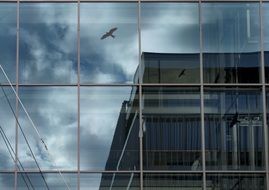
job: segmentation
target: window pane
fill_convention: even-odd
[[[41,172],[43,173],[18,173],[18,182],[17,189],[22,190],[27,190],[31,189],[40,190],[49,189],[66,190],[67,188],[68,187],[65,185],[65,181],[67,183],[70,190],[74,190],[77,189],[77,174],[75,173],[62,173],[62,178],[59,173],[47,173]]]
[[[143,77],[143,83],[199,83],[199,29],[198,4],[194,3],[141,3],[141,34]]]
[[[14,174],[12,173],[0,173],[0,185],[1,189],[10,190],[14,190]]]
[[[16,109],[15,104],[15,95],[10,87],[5,86],[7,87],[0,86],[0,139],[0,170],[3,169],[7,169],[14,170],[15,168],[15,163],[14,165],[15,157],[15,133],[16,119],[14,115]],[[13,113],[14,110],[14,114]]]
[[[206,167],[210,170],[260,170],[264,169],[264,144],[263,135],[262,112],[261,90],[252,89],[241,89],[235,88],[231,89],[226,88],[222,89],[205,89],[205,135],[206,157]]]
[[[19,117],[20,125],[18,129],[19,133],[18,156],[22,164],[26,168],[34,169],[38,170],[38,166],[42,169],[50,169],[54,170],[59,169],[71,170],[77,168],[77,92],[77,88],[73,87],[20,87],[19,92],[20,97],[31,118],[35,124],[41,136],[47,144],[51,156],[48,155],[36,132],[26,114],[23,110],[21,106],[19,106]],[[36,159],[37,163],[33,160]],[[33,153],[32,155],[31,149]]]
[[[138,6],[137,3],[81,3],[81,46],[80,50],[81,56],[81,83],[133,83],[133,78],[138,66],[138,44],[137,21]]]
[[[139,140],[138,136],[139,126],[138,101],[137,96],[137,88],[125,87],[81,87],[81,117],[80,140],[81,138],[80,147],[80,162],[82,170],[90,169],[91,170],[139,170]]]
[[[13,84],[16,80],[16,3],[0,3],[0,43],[0,54],[1,60],[0,58],[0,63],[10,79]],[[1,70],[0,73],[0,83],[7,83]]]
[[[251,190],[265,190],[266,188],[265,179],[264,175],[260,174],[208,174],[206,178],[207,182],[206,181],[207,189],[213,189],[230,190],[234,189]]]
[[[202,175],[198,174],[170,174],[166,173],[160,174],[151,174],[145,173],[144,176],[144,189],[148,190],[155,189],[159,190],[166,189],[164,190],[177,189],[187,189],[198,190],[202,190]]]
[[[83,190],[99,190],[113,189],[120,190],[127,189],[134,190],[138,190],[140,189],[139,180],[139,175],[134,173],[105,173],[101,174],[89,173],[84,173],[80,175],[80,182],[81,180],[80,189]]]
[[[259,3],[203,3],[202,8],[203,48],[204,82],[209,83],[259,83],[260,50],[260,35],[259,12]]]
[[[142,105],[144,105],[142,110],[143,116],[144,130],[143,157],[144,169],[151,170],[202,170],[201,145],[200,110],[200,94],[198,88],[188,88],[184,89],[177,87],[143,87],[143,96]]]
[[[268,84],[269,80],[269,19],[268,21],[269,15],[269,3],[263,3],[263,21],[264,27],[263,25],[264,33],[264,55],[265,67],[265,71],[266,81]]]
[[[20,83],[41,83],[45,84],[50,83],[54,84],[57,83],[65,84],[76,83],[77,78],[76,74],[77,62],[76,64],[77,54],[77,6],[73,3],[20,3],[20,58],[19,77]]]

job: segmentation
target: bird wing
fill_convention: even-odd
[[[101,41],[102,40],[108,37],[109,35],[107,33],[105,34],[101,37]]]
[[[109,33],[111,33],[111,34],[118,29],[117,28],[117,27],[110,29]]]

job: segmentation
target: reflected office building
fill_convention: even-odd
[[[202,171],[201,122],[200,92],[198,87],[169,87],[147,86],[142,88],[142,109],[143,157],[143,169],[150,171],[188,171],[197,172],[197,174],[148,174],[144,174],[145,184],[152,188],[164,189],[176,187],[182,189],[201,189],[201,175],[198,173]],[[239,170],[262,170],[264,163],[263,130],[262,119],[262,111],[261,94],[254,88],[243,88],[225,87],[213,89],[205,88],[204,96],[205,154],[207,170],[217,171],[222,170],[234,171]],[[139,112],[134,110],[139,104],[138,100],[139,92],[138,88],[133,88],[130,100],[122,102],[122,108],[119,116],[105,170],[117,170],[121,169],[134,170],[139,166],[139,155],[134,150],[139,149],[139,140],[137,136],[139,132]],[[199,76],[199,54],[181,54],[151,53],[143,52],[142,57],[142,78],[144,83],[186,83],[190,80],[195,80],[192,76]],[[215,189],[260,189],[265,186],[263,176],[250,174],[239,175],[229,174],[223,176],[212,174],[208,176],[207,183]],[[229,68],[223,71],[223,75],[230,73],[230,80],[238,80],[241,75],[243,80],[258,68],[246,68],[238,67],[238,71]],[[108,177],[103,175],[100,187],[109,187],[113,188],[113,184],[117,184],[117,173]],[[133,180],[132,174],[128,180]],[[240,64],[240,57],[236,56]],[[247,58],[253,56],[246,54]],[[120,155],[117,150],[122,150]],[[132,185],[127,180],[126,184]]]

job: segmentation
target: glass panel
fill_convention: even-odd
[[[21,106],[19,106],[20,111],[19,120],[20,121],[19,132],[18,156],[24,167],[38,170],[38,166],[42,169],[59,169],[71,170],[77,168],[77,88],[73,87],[20,87],[19,92],[21,100],[24,104],[31,118],[35,124],[41,136],[47,144],[51,157],[46,151],[30,121],[27,117]]]
[[[0,173],[0,185],[1,189],[8,190],[14,190],[14,174],[12,173]]]
[[[77,63],[76,59],[77,59],[77,5],[74,3],[20,3],[20,58],[19,77],[20,83],[41,83],[45,84],[50,83],[54,84],[57,83],[65,84],[76,83],[77,78],[76,73]]]
[[[66,185],[65,186],[65,182],[67,183],[70,190],[74,190],[77,189],[77,174],[75,173],[64,173],[62,174],[63,178],[61,177],[59,173],[46,173],[42,172],[44,173],[18,173],[18,182],[17,189],[22,190],[27,190],[31,189],[40,190],[47,190],[51,189],[64,190],[68,189]]]
[[[170,174],[166,173],[160,174],[151,174],[145,173],[144,176],[144,189],[149,190],[159,190],[178,189],[187,189],[198,190],[202,190],[202,175],[198,174]]]
[[[263,3],[263,18],[264,40],[264,55],[265,67],[265,71],[266,81],[268,84],[269,80],[269,18],[269,3]]]
[[[258,174],[208,174],[206,178],[206,185],[208,190],[218,189],[225,190],[233,190],[237,189],[248,190],[265,190],[266,188],[265,179],[264,175]]]
[[[260,170],[264,169],[264,146],[262,116],[262,106],[261,91],[257,89],[252,89],[224,88],[222,89],[206,89],[205,92],[205,135],[206,157],[206,165],[208,170]]]
[[[139,81],[134,81],[134,76],[138,66],[138,46],[137,19],[138,7],[137,3],[81,3],[81,46],[80,50],[81,54],[81,83],[136,83]]]
[[[141,3],[141,32],[142,60],[143,82],[146,83],[198,83],[200,79],[199,62],[199,29],[198,4],[194,3]]]
[[[81,180],[80,189],[83,190],[124,190],[128,189],[133,190],[138,190],[140,189],[139,180],[139,175],[134,173],[110,173],[112,174],[106,173],[101,174],[89,173],[82,173],[80,176],[80,182]]]
[[[143,96],[142,105],[144,105],[142,110],[144,127],[143,156],[144,169],[153,170],[202,170],[201,166],[202,162],[201,153],[200,102],[200,93],[198,88],[163,87],[143,87]]]
[[[12,83],[16,82],[16,3],[0,3],[0,54],[1,60],[0,58],[0,63],[7,74],[9,76]],[[4,77],[4,75],[0,74],[0,83],[7,83],[7,82]]]
[[[260,35],[259,12],[259,3],[203,3],[202,8],[203,48],[204,82],[209,83],[259,83],[260,50]]]
[[[104,170],[139,170],[139,137],[138,139],[139,124],[138,103],[137,92],[138,88],[134,87],[131,90],[131,87],[81,87],[81,124],[80,133],[81,131],[80,140],[81,138],[80,147],[80,159],[81,169]]]
[[[15,166],[15,134],[16,119],[15,114],[16,107],[15,106],[15,98],[16,98],[11,88],[12,87],[6,87],[0,86],[0,139],[0,170],[3,169],[10,169],[14,170]],[[14,110],[14,115],[13,113]]]

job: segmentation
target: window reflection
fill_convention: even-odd
[[[24,167],[30,169],[39,170],[39,166],[42,169],[50,169],[54,170],[59,169],[64,169],[69,170],[77,168],[77,88],[69,87],[21,87],[19,90],[20,97],[31,118],[35,124],[41,136],[47,144],[51,156],[48,155],[36,132],[26,114],[23,110],[21,106],[19,106],[19,116],[18,141],[19,139],[18,148],[18,158]]]
[[[199,83],[199,27],[198,4],[194,3],[141,3],[141,35],[142,57],[143,83]]]
[[[139,141],[138,137],[139,125],[138,102],[137,96],[138,96],[136,87],[131,88],[129,87],[81,87],[81,129],[80,127],[81,136],[80,148],[81,158],[80,162],[82,170],[88,169],[107,170],[139,170]]]
[[[257,89],[230,89],[227,88],[223,89],[205,89],[205,135],[206,157],[206,168],[210,170],[261,170],[264,166],[264,154],[262,114],[261,92]]]
[[[135,3],[82,3],[81,6],[81,46],[80,50],[81,56],[81,83],[132,83],[134,75],[138,66],[138,45],[137,22],[138,5]],[[101,39],[103,35],[105,39]],[[111,29],[111,35],[109,32]]]
[[[209,83],[259,83],[260,50],[260,36],[259,13],[259,3],[203,3],[202,8],[203,48],[204,82]]]
[[[76,74],[77,62],[76,64],[77,52],[77,8],[75,3],[20,3],[20,58],[19,77],[20,83],[46,83],[53,84],[57,83],[66,84],[75,83],[77,78]]]
[[[142,110],[143,114],[144,133],[143,156],[144,169],[153,170],[201,170],[202,166],[201,149],[200,106],[200,96],[199,89],[195,88],[188,88],[184,89],[177,87],[143,87],[143,98],[142,103],[144,106]]]
[[[230,190],[235,189],[254,190],[265,190],[266,188],[265,183],[265,179],[264,175],[258,174],[208,174],[206,180],[207,189],[215,189]]]
[[[265,70],[265,74],[266,78],[265,79],[268,84],[269,80],[269,20],[266,18],[269,18],[269,3],[263,3],[263,26],[264,32],[263,30],[264,35],[264,39],[263,37],[264,43],[264,47],[263,45],[264,50],[264,54]]]
[[[12,169],[12,171],[15,167],[14,160],[15,162],[15,130],[16,120],[14,115],[12,111],[16,110],[15,109],[15,96],[12,91],[11,87],[6,87],[0,86],[0,139],[0,169]]]
[[[0,173],[0,185],[1,189],[10,190],[14,190],[14,173]]]
[[[0,6],[0,54],[1,60],[0,58],[0,63],[9,77],[10,77],[11,82],[15,83],[16,79],[16,3],[2,3],[1,1]],[[4,77],[4,75],[0,74],[0,83],[7,83],[7,82]]]
[[[68,189],[65,183],[66,182],[67,183],[70,190],[74,190],[77,189],[77,174],[75,173],[62,173],[62,178],[59,173],[44,173],[46,172],[38,173],[26,173],[22,172],[24,173],[18,173],[18,182],[17,189],[22,190],[36,189],[37,190],[47,190],[51,189],[64,190]],[[65,182],[63,180],[64,178]]]
[[[145,173],[144,176],[144,189],[148,190],[153,189],[187,189],[198,190],[202,190],[202,175],[198,174],[171,174],[167,173],[157,174],[153,174]]]

